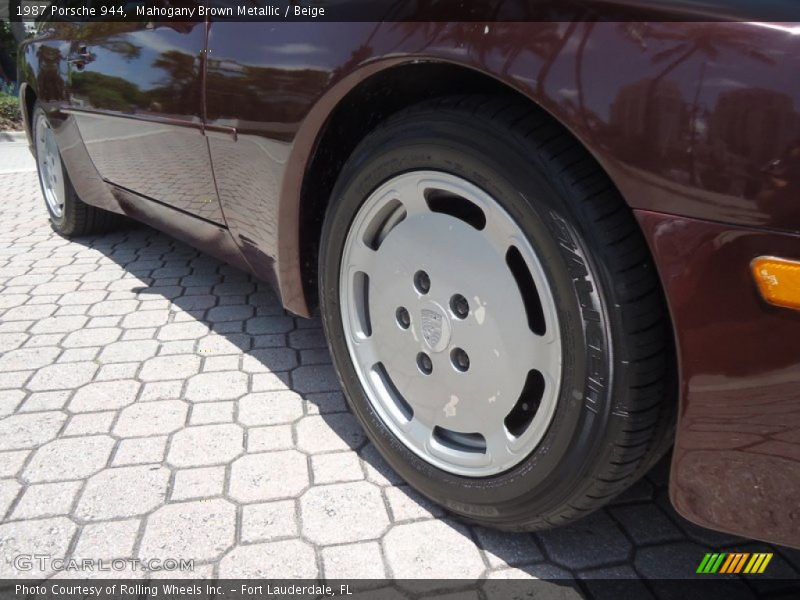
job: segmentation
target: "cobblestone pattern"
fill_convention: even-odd
[[[348,411],[331,366],[319,322],[286,315],[267,286],[164,235],[143,227],[68,242],[50,230],[31,161],[17,158],[22,170],[0,175],[0,520],[0,578],[31,575],[17,572],[11,558],[18,553],[48,553],[59,557],[195,559],[197,576],[368,578],[557,577],[573,579],[586,591],[594,578],[683,577],[692,573],[704,552],[714,549],[750,551],[769,547],[696,527],[676,515],[667,498],[665,461],[609,507],[572,526],[538,534],[506,534],[462,524],[412,491],[385,465]],[[778,547],[769,574],[796,578],[800,565],[797,553]],[[644,582],[644,597],[654,589]]]

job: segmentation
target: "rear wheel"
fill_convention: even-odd
[[[334,191],[323,230],[320,260],[320,283],[322,312],[334,362],[353,409],[378,449],[398,472],[424,494],[466,518],[509,529],[537,529],[572,520],[601,505],[636,480],[669,446],[674,403],[670,330],[659,285],[645,243],[628,208],[592,158],[544,114],[511,100],[462,96],[426,103],[397,115],[367,137],[348,160]]]
[[[78,196],[62,163],[61,156],[54,132],[44,110],[37,104],[34,109],[32,125],[35,155],[41,188],[52,226],[55,231],[67,237],[71,237],[105,232],[116,226],[122,221],[123,217],[84,203]]]

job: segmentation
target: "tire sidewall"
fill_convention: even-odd
[[[320,294],[321,306],[334,363],[354,412],[364,425],[368,435],[394,469],[424,494],[462,515],[491,520],[512,520],[522,512],[529,512],[532,502],[541,514],[558,508],[565,498],[573,495],[597,460],[609,404],[611,349],[606,312],[602,304],[598,271],[590,262],[578,229],[580,222],[564,198],[564,191],[553,189],[550,178],[517,147],[490,130],[483,131],[481,148],[470,141],[474,133],[456,121],[419,119],[417,124],[395,124],[368,138],[353,154],[335,188],[323,232],[320,265]],[[353,217],[371,192],[392,176],[419,169],[444,171],[462,177],[486,191],[509,213],[529,239],[545,271],[557,307],[563,351],[562,378],[556,411],[546,434],[535,450],[521,463],[502,474],[480,478],[461,477],[436,468],[405,447],[376,414],[364,392],[349,355],[339,305],[339,270],[345,240]]]

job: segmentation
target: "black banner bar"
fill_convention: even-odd
[[[781,580],[764,577],[741,578],[733,576],[697,576],[693,579],[659,580],[611,579],[463,580],[262,580],[112,579],[98,579],[0,580],[0,600],[223,600],[262,600],[276,598],[316,599],[321,598],[387,600],[447,597],[452,600],[483,598],[487,600],[513,598],[521,600],[543,598],[584,599],[602,599],[639,598],[645,592],[657,598],[673,598],[683,600],[764,596],[774,598],[796,598],[800,583],[796,580]]]
[[[0,0],[0,19],[27,22],[81,21],[136,22],[193,22],[218,19],[238,21],[273,22],[330,22],[375,21],[415,22],[585,21],[750,21],[791,22],[800,21],[800,1],[796,0],[133,0]]]

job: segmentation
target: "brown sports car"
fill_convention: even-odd
[[[602,505],[637,480],[674,444],[670,497],[680,513],[704,526],[800,547],[800,181],[800,25],[697,18],[670,7],[692,3],[650,2],[653,20],[500,22],[244,22],[222,17],[182,21],[47,23],[20,50],[20,97],[52,227],[67,237],[101,232],[126,216],[150,224],[273,283],[286,309],[304,317],[320,311],[333,359],[353,411],[386,460],[421,493],[468,519],[503,529],[539,529],[567,523]],[[623,9],[635,1],[602,2]]]

